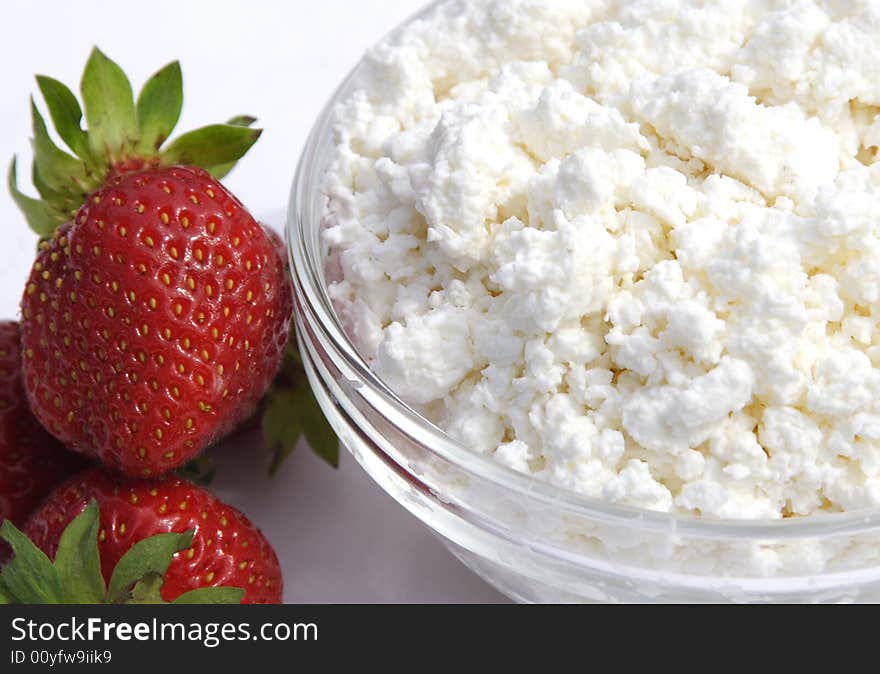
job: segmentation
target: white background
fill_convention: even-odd
[[[247,113],[259,117],[264,135],[238,168],[224,182],[246,203],[257,218],[280,227],[297,158],[314,118],[341,79],[369,45],[418,8],[422,0],[198,0],[53,0],[3,0],[0,22],[0,165],[4,172],[13,154],[18,154],[20,183],[29,175],[30,115],[27,95],[37,93],[33,74],[49,74],[76,88],[91,45],[96,44],[127,71],[136,89],[161,65],[178,58],[183,66],[186,100],[179,130]],[[255,435],[221,449],[217,494],[244,510],[272,540],[284,564],[287,601],[342,602],[394,601],[433,602],[490,602],[502,598],[454,559],[426,529],[382,492],[346,453],[337,472],[325,466],[305,448],[300,448],[272,481],[264,477],[265,457]],[[19,297],[32,260],[35,241],[4,187],[0,194],[0,318],[17,318]]]

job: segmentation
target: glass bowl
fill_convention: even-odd
[[[286,231],[295,289],[297,337],[309,380],[326,416],[346,448],[381,487],[432,530],[460,560],[507,596],[522,602],[880,602],[880,511],[875,510],[772,521],[711,520],[613,505],[563,490],[516,472],[456,442],[410,408],[374,375],[347,337],[328,297],[323,266],[324,250],[320,237],[325,199],[320,186],[333,152],[332,126],[334,105],[353,91],[357,66],[328,102],[310,134],[297,169],[290,199]]]

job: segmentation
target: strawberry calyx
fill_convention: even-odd
[[[70,523],[61,536],[54,561],[50,560],[31,540],[6,519],[0,527],[0,539],[5,540],[13,550],[13,556],[0,567],[0,604],[97,604],[168,603],[162,599],[161,590],[165,574],[175,554],[188,549],[192,545],[194,530],[183,533],[161,533],[142,540],[131,547],[119,561],[106,585],[102,575],[98,541],[100,515],[98,503],[93,498],[87,507]],[[204,587],[182,594],[170,604],[239,604],[244,596],[244,589],[231,587]]]
[[[274,475],[288,456],[295,450],[300,441],[304,440],[321,459],[334,468],[339,466],[339,441],[321,409],[309,383],[295,339],[291,339],[286,348],[278,374],[260,404],[261,427],[264,441],[271,454],[269,474]]]
[[[121,68],[96,47],[92,51],[84,70],[80,89],[83,106],[65,84],[46,76],[37,76],[37,83],[57,134],[71,152],[56,145],[35,102],[31,99],[34,159],[31,178],[40,198],[29,197],[18,189],[16,160],[13,156],[8,176],[8,188],[31,228],[42,237],[49,237],[57,226],[71,219],[89,195],[114,175],[153,167],[183,164],[203,168],[219,179],[226,175],[259,138],[262,130],[250,128],[256,119],[240,115],[222,124],[212,124],[180,135],[166,144],[179,119],[183,101],[182,77],[179,62],[173,61],[149,78],[135,100],[129,80]],[[81,126],[84,117],[87,127]]]

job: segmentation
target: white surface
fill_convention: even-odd
[[[252,2],[155,0],[146,8],[141,2],[104,0],[55,1],[4,0],[0,34],[0,90],[5,94],[0,116],[0,163],[4,170],[13,153],[19,155],[20,186],[29,172],[30,119],[27,94],[37,93],[33,73],[46,73],[74,86],[93,43],[122,65],[137,89],[147,76],[172,59],[181,59],[187,97],[180,130],[246,113],[257,115],[266,132],[239,168],[225,181],[258,218],[280,227],[297,158],[312,122],[328,97],[365,48],[420,6],[420,0],[304,0]],[[453,558],[430,533],[378,488],[347,453],[335,473],[302,447],[271,482],[263,478],[265,459],[254,436],[222,449],[216,488],[220,496],[243,509],[268,534],[283,561],[289,601],[342,602],[492,602],[502,598]],[[0,317],[17,317],[20,292],[30,266],[36,241],[4,188],[0,192],[0,221],[4,237],[0,252]]]

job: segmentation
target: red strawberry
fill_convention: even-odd
[[[57,133],[73,154],[55,144],[38,109],[33,105],[33,182],[42,199],[28,197],[17,189],[15,160],[8,180],[13,198],[43,242],[22,299],[25,387],[35,415],[54,435],[70,447],[130,476],[151,477],[178,467],[252,413],[284,357],[284,372],[259,410],[276,466],[304,434],[324,458],[335,465],[338,444],[316,406],[294,348],[286,348],[293,302],[283,245],[277,235],[266,233],[219,181],[260,136],[249,116],[187,132],[166,144],[183,106],[180,65],[172,62],[148,80],[135,101],[130,84],[120,67],[95,48],[86,65],[81,88],[83,107],[66,85],[45,76],[36,77]]]
[[[130,475],[146,476],[166,472],[182,464],[250,414],[276,373],[287,341],[291,311],[290,288],[279,256],[264,230],[220,183],[198,168],[167,167],[116,176],[81,208],[72,225],[61,226],[41,247],[22,300],[25,385],[35,416],[64,443]]]
[[[6,517],[19,527],[31,512],[57,484],[84,467],[85,463],[80,457],[69,452],[39,425],[28,408],[21,380],[21,350],[18,324],[12,321],[0,321],[0,523]]]
[[[137,542],[161,533],[195,531],[190,547],[175,554],[165,573],[161,593],[164,601],[172,601],[186,592],[200,588],[225,586],[243,588],[245,592],[242,603],[280,603],[284,584],[275,552],[260,531],[239,511],[221,502],[202,489],[184,480],[172,476],[150,481],[122,481],[96,468],[62,484],[29,519],[24,532],[49,558],[54,558],[63,530],[94,498],[100,510],[98,547],[104,579],[109,583],[119,560]]]
[[[82,91],[89,132],[69,123],[82,115],[74,95],[56,80],[37,78],[59,134],[79,156],[78,160],[54,146],[38,113],[34,112],[35,184],[45,199],[36,202],[12,190],[33,228],[45,235],[21,302],[25,386],[33,413],[64,444],[130,476],[155,476],[178,467],[251,414],[274,377],[287,344],[292,306],[291,287],[275,243],[235,197],[205,170],[180,163],[208,166],[215,175],[224,175],[260,134],[246,127],[253,119],[243,118],[184,134],[160,152],[159,148],[177,121],[181,100],[180,67],[172,63],[147,82],[135,106],[128,80],[117,66],[95,49],[85,69]]]

